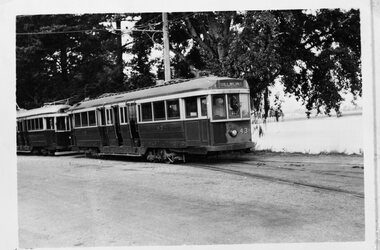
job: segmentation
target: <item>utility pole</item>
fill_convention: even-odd
[[[122,55],[123,57],[122,44],[122,39],[121,24],[121,20],[120,16],[117,16],[115,22],[116,20],[116,25],[117,43],[117,61],[118,75],[116,79],[117,79],[117,85],[118,87],[122,87],[123,85],[123,80],[124,76],[123,69],[123,60]]]
[[[163,26],[163,34],[164,52],[164,61],[165,77],[165,81],[170,81],[171,79],[170,71],[170,67],[169,42],[168,26],[168,22],[167,13],[163,12],[162,14]]]

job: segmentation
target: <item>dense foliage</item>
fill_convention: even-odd
[[[331,109],[339,113],[342,91],[350,91],[356,96],[361,95],[360,23],[358,10],[324,9],[313,11],[294,10],[284,11],[247,11],[176,13],[169,13],[170,49],[174,56],[171,61],[174,78],[191,78],[207,73],[220,76],[241,77],[246,79],[250,86],[254,107],[267,115],[269,110],[269,86],[273,85],[276,79],[282,81],[287,93],[291,93],[304,102],[308,110],[315,109],[319,112],[330,113]],[[132,32],[133,44],[129,49],[120,50],[120,36],[105,29],[101,22],[112,20],[113,15],[61,15],[57,16],[39,16],[17,17],[17,32],[53,31],[91,29],[104,30],[85,33],[60,34],[41,36],[17,36],[17,99],[20,105],[28,107],[39,104],[43,101],[69,97],[77,93],[82,97],[152,85],[157,78],[162,80],[163,74],[162,61],[154,61],[149,57],[155,44],[162,44],[162,33]],[[135,13],[122,15],[118,18],[137,17],[135,27],[147,30],[162,30],[161,13]],[[120,54],[126,51],[134,56],[131,62],[132,70],[128,78],[120,79]],[[158,68],[157,75],[152,74],[152,67]]]
[[[39,16],[18,16],[16,22],[17,35],[16,44],[16,56],[17,102],[20,107],[28,108],[37,107],[46,102],[75,96],[77,100],[85,97],[97,95],[106,92],[115,92],[125,89],[120,78],[120,68],[117,64],[118,49],[117,34],[109,32],[101,22],[109,20],[112,16],[106,15],[43,15]]]

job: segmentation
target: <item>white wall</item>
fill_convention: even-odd
[[[259,138],[257,131],[253,131],[253,141],[257,143],[256,150],[270,150],[278,152],[297,152],[317,154],[320,153],[332,153],[362,154],[363,142],[362,115],[347,115],[339,118],[335,117],[328,117],[277,122],[273,122],[262,124],[264,135]]]

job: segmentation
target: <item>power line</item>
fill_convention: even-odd
[[[67,34],[74,33],[93,32],[105,32],[120,31],[124,34],[125,34],[136,31],[143,32],[162,32],[161,30],[157,30],[141,29],[120,29],[122,30],[116,29],[111,30],[99,29],[91,29],[87,30],[83,30],[67,31],[61,31],[43,32],[26,32],[16,33],[16,35],[40,35],[59,34]]]
[[[86,29],[88,30],[84,30],[62,31],[40,32],[24,32],[16,33],[16,35],[40,35],[59,34],[82,33],[89,32],[107,32],[120,31],[117,29],[108,30],[102,29]],[[162,22],[150,23],[152,21],[160,17],[158,14],[157,16],[156,16],[141,24],[135,25],[135,29],[124,29],[120,30],[123,34],[127,34],[131,32],[137,31],[138,32],[158,32],[162,33],[162,30],[158,30],[146,29],[152,26],[156,26],[162,24]],[[170,24],[171,23],[177,23],[182,19],[194,15],[194,13],[189,13],[189,14],[182,16],[178,16],[170,20],[168,20]]]

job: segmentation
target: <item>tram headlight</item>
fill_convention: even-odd
[[[235,129],[231,129],[233,130],[229,130],[229,135],[233,137],[236,137],[238,133],[239,132]]]

